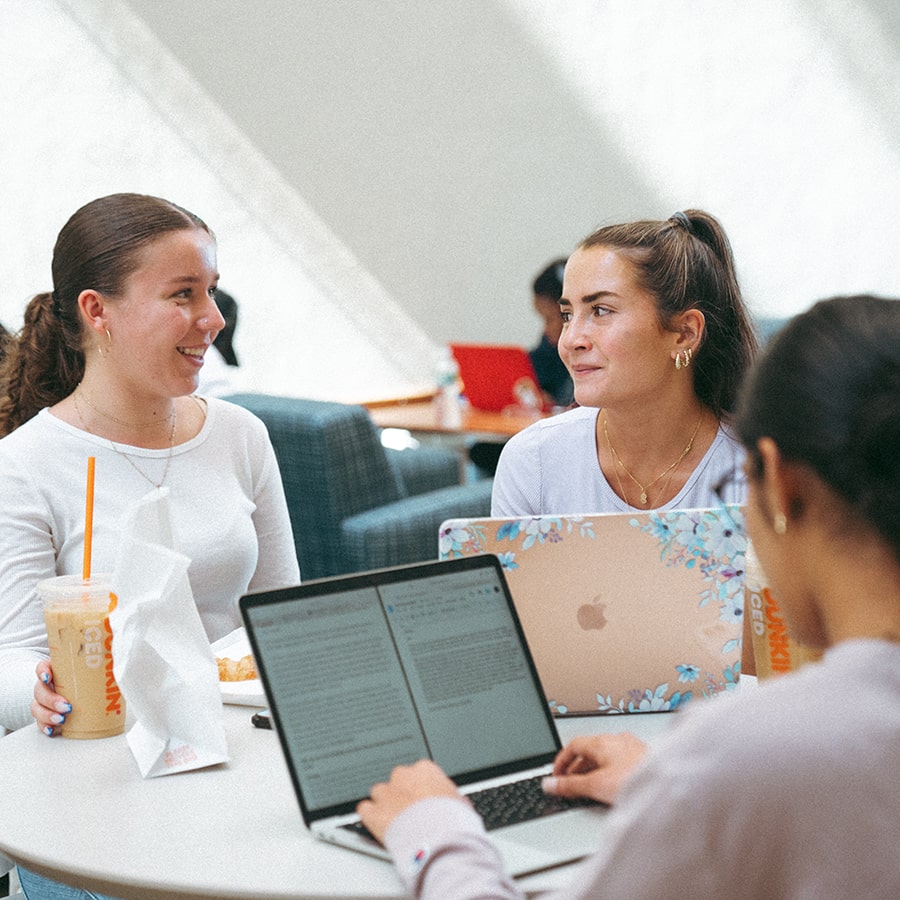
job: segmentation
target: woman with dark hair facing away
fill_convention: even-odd
[[[735,428],[747,450],[747,527],[790,630],[801,643],[825,650],[822,660],[723,699],[688,709],[650,750],[628,733],[575,739],[561,751],[543,788],[549,793],[610,802],[608,840],[575,873],[565,897],[658,900],[674,897],[743,900],[843,900],[848,897],[887,900],[900,896],[900,855],[897,851],[897,823],[900,818],[900,506],[900,301],[861,296],[825,300],[791,322],[768,346],[742,396]],[[501,869],[499,859],[475,812],[433,762],[400,767],[358,807],[363,823],[390,849],[406,886],[415,896],[457,900],[472,897],[512,898],[523,896]]]
[[[492,515],[500,516],[603,512],[709,506],[718,502],[713,489],[722,485],[726,502],[743,502],[745,487],[740,471],[742,452],[727,425],[741,378],[758,347],[739,289],[730,245],[720,222],[705,212],[687,209],[664,221],[643,221],[601,228],[583,241],[566,263],[560,308],[563,324],[558,351],[574,381],[574,399],[580,407],[540,421],[510,439],[501,455],[493,488]]]

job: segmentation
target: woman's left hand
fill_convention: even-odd
[[[36,668],[37,680],[35,684],[33,693],[34,699],[31,705],[31,711],[41,731],[45,734],[52,737],[58,734],[67,714],[71,712],[72,706],[65,698],[55,692],[53,681],[53,674],[49,661],[41,661]]]
[[[375,784],[370,791],[370,799],[361,801],[356,808],[363,823],[378,841],[383,842],[385,833],[392,822],[401,812],[419,800],[434,796],[448,796],[467,802],[455,785],[432,760],[421,760],[409,766],[398,766],[392,771],[389,781]]]

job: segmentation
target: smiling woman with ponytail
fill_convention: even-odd
[[[240,626],[237,600],[244,593],[296,584],[299,573],[278,466],[264,425],[247,411],[227,402],[195,395],[204,355],[224,323],[215,302],[218,268],[215,239],[202,219],[165,199],[136,194],[115,194],[87,203],[64,224],[53,251],[51,291],[38,294],[28,303],[21,332],[9,343],[0,374],[0,495],[0,724],[10,731],[36,721],[43,734],[54,738],[78,699],[56,694],[37,582],[50,576],[82,573],[84,537],[84,483],[87,457],[96,458],[92,548],[95,571],[113,571],[123,516],[149,491],[167,487],[175,549],[191,559],[188,573],[196,609],[211,642]],[[20,882],[27,897],[86,898],[94,896],[20,870]]]

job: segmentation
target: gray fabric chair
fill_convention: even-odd
[[[490,515],[491,479],[460,486],[458,455],[436,447],[400,451],[386,450],[367,411],[361,406],[260,394],[239,394],[225,398],[254,412],[266,425],[278,459],[290,513],[301,574],[304,580],[438,558],[438,527],[447,518]]]
[[[771,337],[772,337],[790,320],[786,317],[784,318],[778,317],[763,317],[757,320],[756,324],[761,347],[765,345]]]

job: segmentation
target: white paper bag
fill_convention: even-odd
[[[228,760],[217,664],[195,605],[187,575],[190,558],[173,550],[167,488],[151,491],[131,510],[123,524],[124,535],[111,583],[118,602],[109,617],[113,636],[114,675],[126,702],[129,718],[135,722],[126,737],[144,778],[205,767]]]

